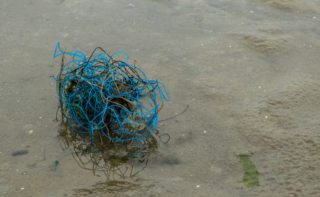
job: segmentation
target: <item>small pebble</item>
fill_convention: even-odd
[[[202,132],[205,134],[208,132],[205,130]]]
[[[26,188],[22,187],[19,189],[23,190]]]
[[[200,188],[200,185],[196,185],[197,188]]]
[[[268,119],[268,115],[267,116],[266,114],[265,119]]]
[[[130,3],[129,2],[128,7],[134,8],[136,6],[134,4]]]
[[[28,134],[31,135],[34,131],[32,129],[28,131]]]

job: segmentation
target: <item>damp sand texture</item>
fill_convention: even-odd
[[[320,197],[320,181],[320,112],[320,0],[140,0],[136,1],[128,0],[107,1],[103,0],[52,1],[46,0],[0,0],[0,7],[0,136],[0,197],[41,197],[45,196],[126,197],[152,196],[159,197],[192,197],[197,196],[240,197]],[[54,121],[59,104],[54,77],[60,71],[60,61],[53,59],[54,48],[59,40],[66,51],[80,50],[89,55],[96,46],[104,47],[109,54],[120,50],[130,55],[129,64],[137,64],[150,78],[163,82],[171,98],[159,113],[159,134],[168,133],[171,140],[167,143],[151,143],[150,150],[155,150],[148,159],[136,165],[122,162],[119,158],[111,158],[106,166],[117,170],[116,175],[126,171],[137,174],[135,179],[113,179],[108,182],[103,172],[95,170],[96,175],[85,167],[92,167],[85,159],[95,155],[77,149],[78,144],[70,144],[78,155],[64,149],[64,142],[57,138],[61,125]],[[254,154],[250,158],[257,170],[253,170],[252,163],[246,160],[253,183],[259,182],[259,186],[247,187],[243,181],[245,170],[239,154]],[[168,137],[163,136],[161,141],[167,141]],[[125,157],[126,150],[119,148]],[[79,157],[83,163],[78,164]]]

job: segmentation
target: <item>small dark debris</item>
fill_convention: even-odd
[[[29,153],[29,151],[27,150],[19,150],[14,152],[10,155],[15,156],[19,156],[24,155]]]

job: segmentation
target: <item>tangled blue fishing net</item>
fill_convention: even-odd
[[[60,73],[56,76],[57,86],[57,91],[59,98],[62,115],[69,127],[75,132],[81,134],[89,134],[92,145],[97,140],[100,142],[137,142],[139,145],[144,140],[153,135],[157,128],[158,122],[158,112],[162,107],[164,101],[168,101],[169,97],[164,85],[158,81],[148,79],[144,72],[136,66],[128,63],[129,56],[123,52],[117,52],[110,55],[105,52],[102,48],[97,47],[88,58],[82,51],[67,52],[62,50],[58,41],[53,58],[62,57]],[[125,60],[118,59],[119,56],[126,56]]]

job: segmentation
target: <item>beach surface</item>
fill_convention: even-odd
[[[95,0],[13,0],[1,0],[0,6],[0,197],[22,197],[104,196],[205,197],[209,196],[226,197],[315,197],[320,196],[320,43],[320,0],[167,0]],[[124,51],[130,55],[129,63],[136,62],[149,78],[158,80],[164,83],[171,98],[160,112],[159,132],[170,134],[170,141],[166,144],[159,142],[159,148],[143,170],[136,177],[108,182],[104,175],[94,176],[92,171],[80,168],[70,152],[63,149],[58,138],[59,122],[55,121],[58,102],[54,77],[60,69],[60,59],[53,59],[53,53],[58,40],[64,50],[71,51],[80,50],[89,55],[95,47],[100,46],[110,52]],[[238,157],[243,154],[249,155],[259,174],[259,186],[248,187],[243,183],[244,169]],[[55,169],[55,161],[60,161]]]

